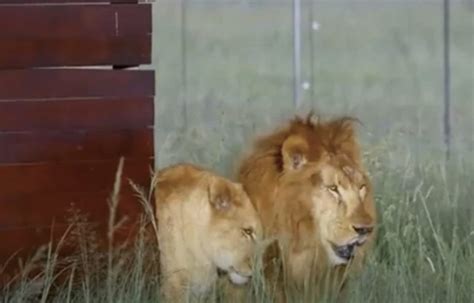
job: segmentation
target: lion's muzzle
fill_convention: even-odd
[[[337,246],[333,245],[333,249],[336,255],[340,258],[344,260],[348,261],[354,257],[355,249],[357,243],[353,243],[351,244],[344,245],[340,246]]]

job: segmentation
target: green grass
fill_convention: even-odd
[[[154,3],[154,66],[157,70],[157,115],[156,146],[158,167],[181,161],[191,161],[231,177],[240,156],[255,136],[264,133],[295,114],[314,108],[323,115],[353,114],[364,123],[359,131],[365,154],[365,161],[374,181],[380,222],[376,248],[361,276],[349,285],[350,302],[473,302],[474,298],[474,118],[474,11],[461,1],[452,4],[452,93],[453,153],[450,161],[444,162],[442,138],[442,11],[438,2],[393,1],[389,2],[366,1],[350,5],[341,1],[315,1],[315,16],[321,30],[314,32],[314,65],[310,67],[307,38],[304,42],[304,79],[310,79],[310,71],[314,70],[313,99],[309,90],[304,93],[303,105],[296,110],[292,103],[292,87],[291,2],[253,1],[251,5],[223,4],[193,4],[188,8],[187,55],[187,92],[182,91],[179,2],[167,0]],[[53,283],[52,271],[47,270],[33,280],[25,279],[18,285],[4,289],[0,302],[47,302],[157,302],[159,291],[155,240],[140,236],[131,253],[116,249],[103,255],[97,254],[93,242],[78,235],[74,238],[81,246],[61,284]],[[251,301],[266,302],[258,277],[252,286],[256,292]],[[48,268],[60,266],[62,260],[55,260],[55,249],[50,247]],[[183,98],[187,104],[186,124],[183,115]],[[302,37],[309,36],[306,28]]]
[[[349,302],[472,302],[474,278],[474,208],[471,201],[474,191],[472,187],[472,165],[466,162],[445,165],[435,161],[417,161],[407,158],[404,164],[394,163],[392,147],[388,145],[369,150],[365,157],[377,190],[376,198],[380,220],[376,249],[370,257],[363,273],[351,281],[349,288]],[[42,297],[45,302],[159,302],[157,244],[154,238],[141,233],[134,244],[132,250],[116,249],[101,253],[91,244],[94,238],[88,238],[82,229],[72,239],[79,244],[80,250],[66,263],[57,258],[55,247],[49,247],[46,269],[31,280],[26,278],[9,288],[4,289],[3,302],[39,302]],[[263,291],[260,275],[257,271],[248,302],[270,302]],[[67,271],[59,280],[53,274],[59,267]],[[311,301],[311,288],[304,295],[307,301]],[[219,291],[205,302],[215,302]],[[115,229],[116,224],[112,219],[111,230]]]

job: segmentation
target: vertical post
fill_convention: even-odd
[[[181,33],[181,78],[182,82],[181,89],[182,113],[183,123],[184,128],[186,129],[188,125],[188,106],[187,83],[187,51],[186,42],[187,20],[187,0],[182,0],[180,1]]]
[[[450,44],[450,5],[449,0],[443,0],[443,31],[444,53],[444,113],[443,117],[444,127],[444,140],[446,151],[446,159],[448,160],[450,156],[451,142],[451,132],[450,109],[450,105],[451,101],[450,96]]]
[[[309,23],[308,21],[309,27],[308,33],[309,45],[309,49],[310,71],[310,95],[311,99],[310,101],[312,106],[314,106],[314,80],[314,41],[313,37],[315,29],[313,28],[314,20],[314,13],[313,0],[310,0],[308,9],[309,13]]]
[[[300,28],[301,20],[301,0],[293,0],[293,63],[294,73],[293,77],[294,83],[293,82],[294,94],[294,104],[296,108],[300,105],[301,101],[301,88],[300,90],[301,82],[301,26]]]

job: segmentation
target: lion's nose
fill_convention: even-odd
[[[372,232],[373,230],[373,226],[355,226],[354,224],[353,228],[359,235],[363,236],[368,234]]]

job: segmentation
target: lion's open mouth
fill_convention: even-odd
[[[354,257],[356,243],[351,243],[353,244],[349,244],[340,246],[333,245],[332,247],[334,251],[335,254],[340,258],[344,260],[348,261]]]
[[[356,248],[362,246],[366,242],[367,238],[365,235],[361,237],[357,237],[351,241],[345,243],[348,243],[343,245],[338,245],[333,242],[329,241],[330,247],[332,249],[333,255],[336,259],[333,260],[335,264],[344,264],[349,262],[354,257],[356,252]]]

